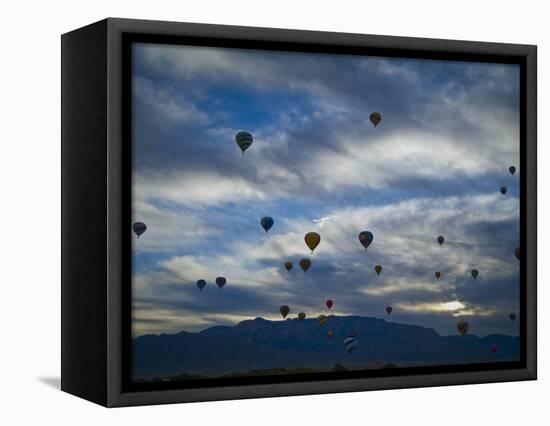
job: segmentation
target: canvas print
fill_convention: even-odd
[[[520,172],[520,72],[519,65],[165,44],[133,43],[131,49],[131,108],[132,184],[131,381],[146,383],[354,371],[394,370],[397,375],[400,368],[490,364],[520,360]]]

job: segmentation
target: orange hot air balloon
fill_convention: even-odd
[[[462,336],[466,335],[469,330],[469,326],[468,322],[464,321],[460,321],[457,325],[457,329]]]
[[[331,328],[330,330],[328,330],[327,335],[330,339],[331,338],[334,336],[334,332]]]
[[[300,266],[304,272],[305,274],[309,268],[310,268],[312,263],[310,259],[304,258],[299,261]]]

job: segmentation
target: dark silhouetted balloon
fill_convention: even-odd
[[[236,133],[235,139],[237,144],[241,150],[243,155],[246,150],[250,147],[253,142],[253,137],[250,133],[243,131]]]
[[[260,223],[262,227],[265,231],[267,233],[274,223],[274,220],[270,217],[263,217],[262,219],[261,217]]]
[[[333,301],[329,299],[329,300],[326,301],[326,305],[329,310],[331,309],[333,305]]]
[[[440,273],[442,272],[436,271],[434,274],[437,279],[439,280],[442,274]]]
[[[511,321],[515,321],[516,317],[516,314],[515,313],[511,313],[509,314],[509,318]]]
[[[477,269],[473,269],[471,272],[472,277],[475,279],[477,279],[478,275],[479,275],[479,271]]]
[[[374,127],[377,127],[379,123],[380,123],[382,119],[381,114],[377,112],[374,112],[370,114],[369,118]]]
[[[517,259],[520,260],[520,247],[516,247],[514,251],[514,253]]]
[[[304,239],[306,244],[311,251],[312,254],[314,250],[314,249],[318,246],[321,240],[321,238],[319,234],[315,232],[310,232],[305,235]]]
[[[344,340],[344,347],[347,352],[351,354],[352,351],[356,348],[357,344],[357,342],[355,338],[353,337],[349,337]]]
[[[391,306],[387,306],[385,309],[387,314],[388,314],[388,315],[392,313],[393,308]]]
[[[442,245],[444,243],[445,239],[442,235],[441,235],[437,237],[437,242],[440,244],[438,245]]]
[[[503,185],[500,189],[501,194],[505,195],[507,192],[507,188],[504,186]]]
[[[284,319],[289,314],[290,310],[289,306],[285,305],[281,305],[283,306],[280,306],[280,312]]]
[[[133,229],[138,238],[146,231],[147,227],[143,222],[135,222],[133,225]]]
[[[368,231],[361,231],[363,232],[359,233],[358,238],[360,242],[365,249],[366,250],[372,242],[374,238],[374,236],[372,232]]]
[[[304,312],[300,312],[298,315],[298,319],[302,321],[306,318],[306,314]]]
[[[457,325],[457,329],[462,336],[466,335],[469,330],[469,326],[468,322],[464,321],[460,321]]]
[[[381,265],[376,265],[374,269],[376,270],[374,271],[378,274],[376,275],[380,275],[381,271],[382,273],[382,269],[383,269]]]
[[[510,166],[509,169],[510,174],[514,175],[516,171],[516,167],[514,166]]]
[[[304,272],[305,274],[309,268],[310,268],[312,263],[310,259],[304,258],[299,261],[300,266]]]
[[[289,261],[287,261],[284,265],[286,270],[289,271],[292,269],[293,265],[293,263]]]
[[[221,288],[226,284],[226,278],[224,277],[217,277],[215,281],[218,287]]]
[[[206,281],[202,279],[201,279],[199,280],[198,280],[196,284],[200,291],[202,291],[202,290],[206,285]]]

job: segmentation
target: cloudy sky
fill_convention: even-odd
[[[303,310],[310,317],[328,313],[323,301],[334,299],[333,314],[371,316],[430,327],[442,334],[455,334],[457,320],[467,319],[472,334],[518,334],[518,321],[512,324],[507,315],[519,310],[519,263],[512,254],[519,242],[519,67],[511,65],[162,45],[134,44],[133,49],[133,220],[146,222],[148,231],[133,243],[133,335],[197,330],[252,318],[280,319],[279,305],[288,304],[293,317]],[[254,144],[242,156],[234,137],[242,129],[254,134]],[[322,240],[312,256],[302,239],[309,230],[320,233]],[[363,230],[374,232],[374,241],[366,253],[356,237]],[[266,235],[259,222],[262,216],[274,217],[274,227]],[[298,260],[308,256],[314,263],[306,275],[298,268]],[[382,123],[375,129],[367,118],[373,110],[382,113]],[[216,288],[215,277],[224,275],[228,281],[223,289]],[[201,293],[195,284],[198,278],[208,282]],[[288,259],[296,265],[288,274],[283,266]],[[373,271],[376,264],[384,266],[380,277]],[[445,235],[444,246],[437,245],[436,236]],[[394,308],[390,318],[383,311],[388,304]],[[476,281],[469,274],[473,268],[480,270]],[[518,168],[514,177],[507,170],[512,164]],[[498,191],[502,185],[509,189],[505,197]],[[434,279],[435,270],[443,273],[440,280]]]

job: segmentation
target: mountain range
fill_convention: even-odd
[[[328,371],[338,364],[351,368],[379,368],[387,366],[407,366],[453,364],[519,360],[520,346],[519,337],[494,334],[481,338],[474,335],[441,336],[433,329],[419,326],[395,323],[376,318],[356,316],[329,316],[326,324],[321,326],[317,319],[271,321],[260,318],[243,321],[233,326],[215,326],[199,332],[182,331],[175,334],[145,335],[133,339],[132,352],[133,378],[140,380],[181,375],[217,376],[266,369],[290,369],[305,368],[309,370]],[[350,330],[354,330],[357,346],[350,355],[345,351],[343,340],[349,336]],[[333,337],[328,337],[328,330],[333,330]]]

